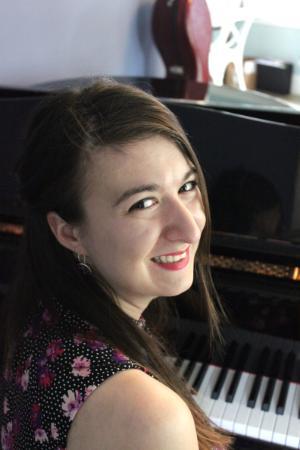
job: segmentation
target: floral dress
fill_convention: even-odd
[[[40,313],[31,318],[25,331],[16,353],[11,370],[0,376],[0,410],[1,450],[62,450],[66,448],[68,432],[79,409],[92,392],[104,381],[111,376],[121,371],[129,369],[139,369],[153,376],[148,370],[133,361],[99,337],[96,329],[72,312],[63,308],[58,302],[55,312],[42,308]],[[146,321],[142,318],[136,322],[138,326],[144,327]]]

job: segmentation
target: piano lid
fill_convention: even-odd
[[[130,82],[159,96],[178,117],[187,133],[197,153],[206,178],[212,211],[213,229],[213,245],[215,249],[228,250],[233,254],[242,250],[257,257],[274,261],[289,261],[296,265],[300,266],[300,125],[300,113],[286,104],[267,95],[254,92],[242,92],[232,88],[202,85],[193,81],[175,80],[164,80],[145,78],[118,78],[119,81]],[[16,180],[13,175],[14,164],[22,150],[23,140],[27,122],[31,111],[45,94],[76,86],[84,86],[93,82],[98,78],[80,78],[49,83],[21,90],[0,89],[0,216],[20,221],[22,217],[22,211],[17,198]],[[234,94],[230,101],[229,91]]]
[[[203,169],[207,183],[212,212],[213,228],[216,240],[226,246],[238,247],[243,246],[245,250],[261,251],[272,254],[273,252],[297,257],[300,262],[300,127],[283,123],[217,110],[209,110],[201,107],[165,102],[180,119],[196,151]]]

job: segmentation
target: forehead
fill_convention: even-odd
[[[152,137],[125,145],[120,148],[108,148],[100,151],[91,157],[90,169],[87,174],[87,178],[88,185],[96,183],[100,187],[104,185],[112,185],[116,188],[128,188],[129,183],[162,182],[181,180],[184,174],[193,164],[187,159],[173,142],[161,137]]]

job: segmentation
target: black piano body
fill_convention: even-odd
[[[201,400],[207,413],[221,426],[228,422],[226,417],[220,417],[227,411],[237,419],[230,424],[229,431],[247,438],[237,438],[236,449],[300,448],[300,320],[300,114],[283,104],[278,104],[266,96],[238,92],[236,103],[228,101],[228,91],[191,82],[133,78],[123,80],[137,85],[157,95],[179,118],[197,153],[206,178],[211,207],[213,228],[211,265],[217,289],[230,317],[230,326],[224,326],[225,349],[212,355],[206,352],[207,333],[206,324],[195,320],[194,312],[181,301],[177,303],[181,318],[177,334],[177,345],[182,359],[174,362],[183,377],[200,393],[207,392],[207,397]],[[16,252],[22,231],[22,209],[17,193],[16,179],[13,171],[15,163],[22,151],[27,125],[35,108],[44,97],[53,91],[94,82],[90,79],[78,79],[38,86],[28,89],[0,89],[0,296],[5,294],[13,273]],[[262,356],[269,361],[261,376],[257,398],[251,408],[245,405],[238,410],[235,401],[227,402],[226,397],[239,370],[244,389],[253,387]],[[278,405],[285,380],[289,397],[283,409],[290,408],[289,417]],[[283,416],[283,431],[270,431]],[[267,388],[273,380],[273,397],[265,399]],[[247,348],[251,354],[241,367],[241,359]],[[237,420],[245,414],[246,419],[242,424]],[[270,429],[258,429],[266,422]],[[242,401],[249,402],[250,391]],[[218,103],[216,98],[222,94],[224,98]],[[241,386],[235,395],[242,396]]]

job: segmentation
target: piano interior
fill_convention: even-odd
[[[188,297],[198,296],[196,288],[176,299],[179,315],[174,336],[179,357],[170,358],[170,362],[193,390],[196,401],[215,424],[236,435],[235,449],[281,449],[300,448],[300,126],[300,114],[288,108],[270,104],[265,107],[256,100],[252,105],[248,95],[244,102],[219,105],[206,99],[207,86],[197,86],[187,90],[175,82],[176,98],[172,97],[172,79],[159,84],[157,80],[130,79],[137,85],[142,83],[160,97],[179,118],[197,153],[206,178],[211,207],[213,230],[211,264],[214,280],[223,305],[230,319],[222,328],[225,344],[209,351],[208,328],[204,317],[196,317]],[[30,115],[40,100],[51,91],[61,88],[61,83],[55,83],[50,86],[41,86],[26,90],[12,89],[0,89],[0,247],[1,260],[0,281],[0,298],[5,295],[12,277],[16,254],[22,232],[22,208],[18,198],[16,181],[13,171],[15,162],[22,151],[23,140]],[[201,97],[191,98],[191,91]],[[70,84],[83,84],[83,79]],[[167,95],[161,90],[168,86]]]

